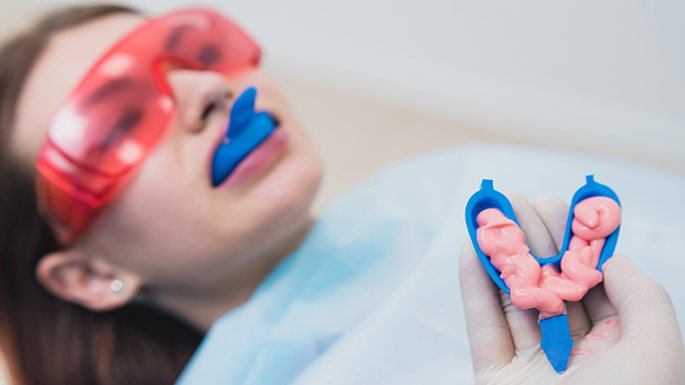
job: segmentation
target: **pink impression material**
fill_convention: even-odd
[[[547,318],[563,313],[565,309],[564,301],[579,301],[593,287],[603,280],[603,276],[596,268],[606,238],[619,226],[621,214],[620,206],[611,198],[597,196],[583,200],[575,206],[572,227],[572,236],[568,249],[561,259],[561,273],[551,263],[541,267],[537,260],[531,255],[525,241],[525,235],[515,222],[507,218],[498,209],[490,208],[479,213],[476,219],[478,225],[477,240],[480,248],[489,258],[510,290],[512,303],[522,309],[539,309],[541,319]]]
[[[593,328],[592,331],[576,344],[571,352],[572,355],[580,355],[592,353],[597,351],[601,351],[602,346],[608,343],[616,342],[621,336],[622,332],[620,322],[617,318],[610,318]]]

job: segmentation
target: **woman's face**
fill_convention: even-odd
[[[279,248],[305,223],[322,175],[322,164],[313,146],[292,115],[279,91],[256,69],[229,81],[212,72],[177,70],[167,74],[178,107],[166,134],[132,180],[101,214],[75,246],[90,254],[138,275],[145,284],[161,289],[198,289],[214,283],[245,262]],[[50,120],[61,102],[105,49],[145,21],[139,15],[119,14],[100,19],[57,34],[34,68],[21,96],[11,149],[29,166],[33,166]],[[271,144],[273,150],[260,159],[253,158],[245,162],[240,176],[215,188],[211,186],[209,162],[219,139],[225,131],[230,105],[248,85],[258,89],[257,109],[271,112],[280,123],[279,129],[287,133],[287,141]]]

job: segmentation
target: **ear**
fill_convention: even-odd
[[[51,253],[43,257],[36,267],[36,278],[51,293],[61,299],[81,305],[94,311],[107,311],[123,306],[131,301],[139,291],[141,286],[141,280],[135,275],[115,268],[103,260],[95,258],[90,258],[76,249],[70,249]]]

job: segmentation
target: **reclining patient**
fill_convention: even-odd
[[[604,160],[563,156],[548,152],[492,146],[462,147],[403,162],[345,194],[318,216],[311,209],[322,177],[321,159],[276,88],[259,69],[259,47],[244,29],[212,10],[192,9],[152,18],[125,7],[100,5],[69,8],[48,15],[29,31],[4,44],[0,54],[0,338],[12,384],[406,384],[489,383],[547,384],[562,380],[569,384],[676,384],[685,382],[685,354],[675,310],[685,311],[682,256],[685,206],[644,199],[654,191],[664,191],[672,197],[685,196],[684,179]],[[496,178],[500,185],[530,197],[542,189],[567,195],[587,171],[603,176],[620,192],[626,210],[620,248],[661,283],[649,278],[624,257],[614,256],[604,266],[604,283],[567,308],[573,335],[578,341],[600,341],[574,355],[565,374],[556,374],[541,352],[536,313],[517,309],[501,296],[464,242],[463,205],[483,176]],[[533,203],[510,196],[531,249],[538,255],[557,254],[569,207],[561,199],[549,194]]]

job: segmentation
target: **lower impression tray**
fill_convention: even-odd
[[[619,233],[621,213],[620,202],[613,189],[594,181],[593,176],[587,176],[585,185],[574,194],[569,211],[563,243],[557,256],[541,257],[532,254],[525,242],[525,236],[520,228],[512,205],[504,195],[494,189],[493,180],[483,179],[480,190],[469,199],[465,209],[466,223],[470,238],[479,260],[492,280],[502,291],[511,296],[512,303],[522,309],[536,309],[540,311],[539,324],[542,336],[541,346],[553,368],[560,373],[566,370],[573,345],[564,301],[580,301],[588,291],[603,280],[601,267],[613,254]]]

